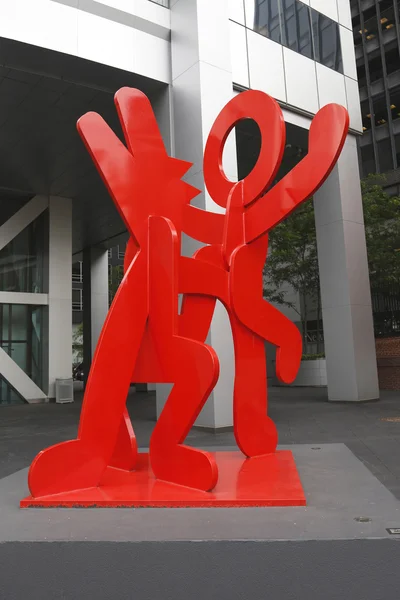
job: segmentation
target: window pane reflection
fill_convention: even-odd
[[[24,400],[22,398],[8,383],[0,374],[0,405],[5,404],[5,405],[14,404],[24,404]]]
[[[322,64],[343,74],[342,58],[340,40],[339,25],[327,17],[315,11],[312,11],[312,17],[314,44],[315,59]]]
[[[246,26],[276,42],[281,43],[280,7],[280,0],[245,0],[246,10]]]
[[[310,8],[304,4],[295,0],[282,0],[283,43],[291,49],[309,58],[314,58],[312,39],[312,31],[310,15]]]
[[[42,386],[43,364],[42,360],[44,344],[43,335],[44,307],[40,306],[9,304],[0,304],[0,329],[1,335],[0,346],[27,375],[41,388]],[[8,387],[4,387],[3,391],[4,395],[3,401],[7,403],[10,399],[11,392]]]
[[[0,251],[0,291],[5,291],[35,293],[42,293],[48,291],[44,289],[44,265],[46,221],[46,215],[43,214],[19,234],[8,244]]]
[[[298,0],[245,0],[246,26],[264,36],[324,65],[337,71],[343,73],[339,26],[338,23],[323,15]]]

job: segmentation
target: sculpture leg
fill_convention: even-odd
[[[231,285],[230,292],[232,309],[237,318],[241,323],[260,337],[278,347],[276,358],[276,370],[278,378],[285,383],[292,383],[296,376],[300,365],[302,353],[302,340],[300,332],[295,324],[262,297],[262,268],[263,264],[259,246],[266,242],[262,239],[254,243],[240,247],[234,256],[231,268]],[[242,290],[246,290],[245,295]]]
[[[264,341],[243,326],[235,317],[231,315],[231,321],[235,352],[235,373],[233,413],[234,423],[234,432],[237,443],[242,452],[249,457],[257,456],[274,452],[277,445],[277,433],[276,426],[267,414],[267,383],[266,362]]]
[[[302,353],[302,342],[301,333],[294,323],[290,320],[276,308],[259,296],[250,299],[251,310],[243,311],[244,310],[235,311],[237,316],[244,325],[259,336],[273,345],[277,346],[276,359],[276,374],[280,381],[289,384],[293,382],[297,375],[300,365]]]
[[[78,439],[55,445],[41,452],[34,460],[29,471],[28,482],[32,496],[40,496],[65,492],[71,490],[97,486],[105,469],[110,462],[118,437],[134,366],[145,327],[148,313],[146,288],[147,282],[147,262],[145,257],[138,254],[127,273],[110,310],[102,331],[89,377],[83,403]],[[111,378],[109,374],[109,358],[118,359],[119,369],[118,378]]]
[[[168,351],[169,355],[174,357],[174,376],[175,384],[169,396],[153,432],[150,443],[150,456],[152,469],[156,477],[174,483],[207,491],[211,490],[216,485],[218,474],[215,462],[211,454],[186,446],[182,444],[198,416],[217,381],[219,373],[218,358],[212,349],[200,343],[186,339],[175,337]]]
[[[132,471],[135,467],[137,462],[138,454],[137,442],[130,418],[127,410],[125,407],[120,426],[116,445],[110,462],[110,466],[129,471]]]
[[[151,217],[149,221],[149,321],[149,331],[154,343],[164,376],[163,380],[173,382],[174,386],[155,427],[150,442],[150,457],[152,469],[157,478],[206,491],[214,488],[217,478],[217,466],[209,453],[181,445],[186,437],[218,379],[219,369],[218,359],[214,351],[203,343],[179,336],[178,315],[178,283],[179,241],[172,223],[163,218]]]

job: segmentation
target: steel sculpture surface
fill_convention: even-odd
[[[87,383],[77,439],[58,444],[41,452],[33,461],[29,474],[30,497],[21,502],[21,506],[236,506],[306,504],[304,495],[291,452],[277,450],[277,429],[267,413],[267,379],[265,359],[265,340],[277,346],[276,371],[281,382],[290,383],[295,379],[301,361],[302,343],[298,328],[263,298],[262,272],[268,249],[268,233],[321,186],[335,165],[347,135],[349,121],[346,109],[333,103],[320,110],[310,125],[308,155],[270,189],[282,160],[285,144],[285,124],[280,107],[270,96],[258,91],[246,91],[234,97],[219,114],[209,134],[204,155],[204,180],[211,198],[226,211],[218,214],[196,208],[189,203],[200,192],[181,179],[192,164],[168,156],[149,99],[137,89],[122,88],[114,97],[126,143],[126,147],[98,114],[88,113],[78,121],[78,130],[129,232],[123,279],[103,327]],[[183,444],[219,377],[219,363],[216,353],[206,342],[217,299],[226,307],[232,329],[235,359],[233,410],[234,434],[241,452],[206,452]],[[131,381],[174,384],[152,434],[148,453],[140,453],[125,404]],[[257,163],[248,176],[237,183],[227,179],[222,168],[222,153],[228,134],[240,120],[250,118],[258,124],[261,134],[261,147]],[[182,232],[205,244],[190,258],[181,256]],[[118,378],[110,378],[108,366],[110,356],[119,358]],[[184,295],[180,313],[178,309],[179,294]]]

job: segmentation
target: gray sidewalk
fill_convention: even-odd
[[[326,397],[326,388],[271,388],[269,392],[270,414],[277,425],[280,445],[344,443],[396,497],[400,499],[400,392],[381,392],[381,401],[360,404],[328,403]],[[69,405],[31,405],[0,407],[0,479],[28,466],[38,451],[50,445],[76,436],[81,404],[81,392],[76,392],[76,403]],[[155,393],[132,393],[127,401],[140,447],[147,447],[155,419]],[[200,447],[231,446],[235,445],[233,433],[229,432],[215,434],[192,429],[187,443]]]
[[[0,407],[0,550],[1,574],[0,597],[15,600],[28,596],[33,600],[47,598],[77,600],[81,598],[159,600],[189,600],[217,599],[242,600],[268,598],[281,600],[395,600],[398,596],[397,565],[400,559],[400,536],[390,535],[387,529],[400,527],[400,504],[389,491],[400,497],[400,394],[383,392],[381,401],[367,404],[332,404],[327,402],[325,389],[273,388],[270,392],[270,413],[278,427],[281,445],[292,449],[307,498],[307,507],[222,509],[19,509],[19,501],[27,492],[27,468],[38,451],[54,443],[75,437],[81,405],[79,393],[73,405],[41,405]],[[155,420],[155,395],[132,393],[127,402],[140,446],[146,448]],[[233,433],[212,434],[193,429],[187,443],[209,449],[234,446]]]

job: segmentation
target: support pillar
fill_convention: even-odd
[[[49,252],[48,259],[49,263],[48,308],[49,315],[48,324],[48,398],[55,398],[55,382],[57,378],[70,378],[72,374],[72,250],[72,201],[66,198],[56,197],[49,197]]]
[[[321,287],[322,309],[327,365],[328,393],[329,401],[365,401],[379,398],[379,392],[368,267],[356,140],[355,136],[349,135],[336,167],[326,182],[315,196],[315,214]]]
[[[105,248],[89,247],[83,251],[83,320],[84,374],[86,382],[96,347],[109,307],[108,259],[108,252]]]
[[[233,96],[230,50],[229,13],[228,3],[211,0],[172,0],[171,9],[172,97],[173,107],[172,128],[173,132],[172,141],[175,156],[194,163],[185,179],[203,192],[192,201],[197,207],[217,212],[222,211],[211,199],[206,192],[203,180],[203,153],[209,131],[218,113]],[[218,304],[209,335],[208,343],[217,351],[221,367],[219,381],[195,425],[215,430],[232,426],[234,413],[232,408],[234,369],[233,344],[229,322],[224,308]],[[230,136],[224,152],[224,168],[228,177],[237,180],[236,150],[234,137]],[[193,240],[185,236],[182,243],[182,253],[187,256],[192,255],[199,245]],[[157,408],[159,414],[166,396],[158,390]]]

